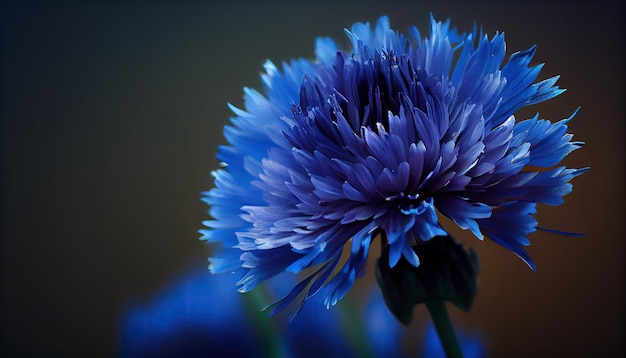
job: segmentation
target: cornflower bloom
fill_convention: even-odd
[[[513,115],[518,109],[553,98],[565,91],[554,84],[559,76],[535,82],[543,65],[529,66],[536,47],[513,53],[505,63],[505,35],[497,33],[491,38],[474,29],[473,33],[460,35],[448,23],[431,20],[430,36],[423,38],[416,28],[411,28],[408,37],[391,29],[387,17],[380,17],[373,30],[368,23],[356,23],[346,32],[352,43],[351,52],[343,52],[331,38],[317,38],[314,61],[301,59],[282,64],[282,70],[268,60],[262,75],[263,93],[245,87],[244,110],[230,106],[235,115],[223,131],[228,144],[220,147],[217,156],[224,166],[213,172],[215,188],[203,194],[213,219],[205,221],[201,239],[222,244],[209,260],[211,273],[237,273],[239,292],[245,292],[284,271],[299,273],[306,270],[304,278],[285,297],[269,307],[276,313],[306,291],[301,303],[319,294],[328,308],[342,298],[349,290],[366,261],[372,241],[379,236],[383,246],[384,263],[392,268],[402,261],[415,268],[421,264],[416,249],[426,241],[449,234],[438,222],[441,214],[482,240],[484,236],[514,252],[534,270],[535,265],[523,247],[529,245],[528,235],[539,227],[533,215],[538,204],[559,205],[572,188],[568,181],[586,170],[558,166],[564,156],[581,146],[566,131],[569,118],[554,123],[537,117],[519,121]]]

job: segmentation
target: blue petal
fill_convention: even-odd
[[[521,122],[514,127],[514,137],[511,142],[514,145],[524,142],[529,142],[531,146],[530,153],[529,165],[547,168],[556,165],[567,155],[572,151],[579,148],[584,143],[580,142],[571,142],[572,135],[566,133],[567,129],[567,123],[576,115],[578,109],[568,118],[553,124],[546,120],[539,120],[538,116]]]
[[[451,196],[446,196],[437,199],[435,203],[436,207],[445,215],[453,220],[460,227],[465,230],[470,229],[473,234],[478,238],[482,240],[483,236],[475,219],[485,219],[491,217],[491,209],[489,206],[479,202],[474,202]]]
[[[537,221],[532,217],[536,210],[536,204],[527,202],[509,202],[492,209],[492,214],[490,218],[477,220],[480,227],[487,237],[493,241],[503,246],[512,251],[526,263],[532,270],[536,270],[536,266],[522,246],[528,246],[530,243],[527,238],[528,234],[536,230]]]
[[[334,40],[330,38],[326,37],[320,37],[316,39],[315,50],[316,58],[323,64],[330,67],[335,60],[336,54],[338,50],[337,46]]]

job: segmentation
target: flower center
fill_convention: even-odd
[[[404,195],[404,192],[399,197],[399,201],[398,208],[403,214],[408,215],[420,215],[429,209],[433,208],[433,202],[432,198],[426,199],[421,198],[419,194],[414,194]]]

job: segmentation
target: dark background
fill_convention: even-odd
[[[426,35],[431,10],[437,19],[449,18],[464,32],[476,22],[489,34],[505,30],[508,54],[538,44],[535,63],[546,62],[541,79],[561,73],[560,86],[568,89],[562,96],[524,111],[518,117],[527,117],[539,111],[542,117],[557,120],[567,117],[580,105],[582,110],[570,124],[570,132],[587,145],[564,160],[569,167],[591,166],[593,170],[573,180],[575,189],[560,208],[540,207],[537,218],[542,226],[588,234],[577,239],[545,233],[532,234],[529,250],[539,269],[535,273],[508,251],[489,241],[467,240],[479,253],[481,261],[480,290],[473,310],[468,315],[452,308],[453,317],[459,326],[482,332],[489,356],[550,356],[558,351],[573,356],[620,356],[624,351],[624,70],[624,20],[621,2],[342,2],[157,2],[3,2],[1,17],[1,250],[1,356],[112,356],[118,350],[121,313],[129,299],[148,302],[155,292],[190,266],[206,266],[207,249],[196,234],[207,214],[199,193],[212,187],[210,171],[218,165],[213,153],[224,140],[220,131],[230,115],[226,103],[242,106],[242,86],[260,88],[259,72],[267,57],[277,63],[295,57],[313,57],[315,36],[330,36],[344,41],[343,29],[356,21],[375,22],[379,15],[389,14],[393,28],[406,32],[413,23]],[[427,319],[420,308],[416,319]]]

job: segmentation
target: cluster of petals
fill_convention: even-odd
[[[210,270],[215,273],[231,272],[240,275],[239,289],[242,293],[285,271],[297,273],[307,270],[302,282],[271,308],[279,311],[306,290],[302,303],[315,294],[323,295],[326,306],[332,306],[347,293],[367,259],[372,240],[380,235],[387,242],[390,267],[403,259],[418,267],[420,260],[412,247],[437,236],[448,234],[438,221],[441,214],[482,240],[483,236],[509,249],[534,269],[534,264],[523,247],[530,244],[526,236],[538,228],[534,216],[537,204],[559,205],[571,190],[569,180],[587,170],[558,166],[564,157],[582,144],[565,131],[570,117],[554,123],[537,117],[518,121],[513,114],[522,107],[550,99],[565,91],[556,86],[557,77],[536,81],[542,65],[530,66],[536,47],[512,54],[505,62],[505,35],[497,33],[492,37],[476,32],[460,35],[445,22],[431,21],[430,36],[423,38],[415,27],[406,36],[391,29],[387,17],[380,18],[373,29],[368,23],[358,23],[346,32],[352,43],[352,51],[346,54],[332,39],[319,38],[316,43],[316,60],[293,60],[280,68],[268,61],[263,75],[263,94],[246,87],[244,109],[231,106],[234,115],[223,131],[228,144],[220,147],[218,157],[224,167],[213,172],[215,188],[203,194],[213,219],[205,221],[201,239],[222,244],[210,259]]]

